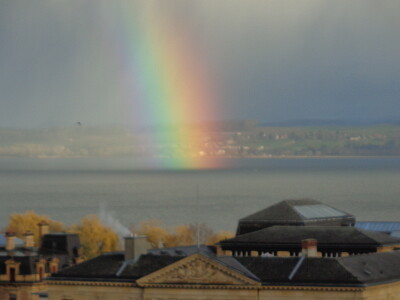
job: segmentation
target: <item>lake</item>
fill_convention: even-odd
[[[131,159],[54,159],[2,158],[0,162],[0,224],[2,229],[6,225],[10,214],[32,210],[68,224],[76,223],[87,214],[99,214],[99,210],[106,210],[108,214],[128,228],[143,221],[154,219],[158,219],[166,226],[204,222],[214,229],[235,231],[238,219],[284,199],[313,198],[355,215],[359,221],[372,220],[400,221],[400,158],[369,158],[255,159],[232,159],[228,161],[229,168],[217,170],[194,170],[190,171],[145,169],[146,162],[137,162]]]

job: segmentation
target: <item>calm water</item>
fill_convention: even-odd
[[[141,170],[142,166],[131,160],[123,159],[53,159],[0,159],[0,224],[2,228],[7,225],[9,214],[29,210],[48,215],[52,218],[70,224],[76,222],[86,214],[98,214],[100,205],[105,204],[112,215],[128,227],[150,219],[158,219],[167,226],[192,223],[198,221],[207,223],[215,229],[235,230],[238,219],[281,200],[291,198],[314,198],[356,215],[358,220],[385,220],[400,221],[400,158],[371,158],[367,159],[264,159],[230,160],[232,168],[221,170],[193,171],[177,171]]]

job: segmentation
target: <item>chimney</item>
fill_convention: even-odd
[[[147,236],[141,235],[143,236],[139,236],[135,235],[135,236],[124,237],[125,243],[125,260],[137,259],[140,255],[148,253],[147,252],[147,250],[151,248],[149,243],[147,240]]]
[[[38,224],[39,228],[39,238],[42,239],[44,235],[48,234],[49,232],[49,227],[48,223],[43,220]]]
[[[317,256],[317,240],[315,239],[304,239],[306,240],[302,240],[302,256],[315,257]]]
[[[34,246],[34,234],[32,232],[28,231],[26,233],[25,232],[23,236],[24,238],[24,247],[27,248],[33,248]]]
[[[6,238],[6,249],[7,251],[11,251],[15,249],[15,240],[16,236],[15,232],[9,231],[8,230],[5,234]]]

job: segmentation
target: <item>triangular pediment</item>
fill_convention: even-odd
[[[150,285],[169,284],[173,285],[178,284],[195,284],[224,285],[260,285],[259,282],[228,266],[222,264],[218,261],[200,254],[194,254],[148,275],[141,278],[136,282],[140,285]]]

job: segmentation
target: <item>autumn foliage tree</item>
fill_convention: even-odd
[[[222,240],[233,237],[232,233],[227,231],[215,232],[204,223],[197,224],[183,225],[178,226],[170,230],[165,229],[158,220],[152,220],[150,221],[142,222],[138,229],[133,229],[132,231],[139,234],[148,236],[148,240],[153,248],[183,246],[194,245],[198,243],[203,244],[212,245]]]
[[[21,237],[28,231],[32,231],[34,234],[36,245],[39,245],[39,232],[38,223],[44,221],[49,224],[50,232],[60,232],[64,231],[78,234],[80,237],[83,257],[87,259],[97,256],[104,252],[116,251],[120,246],[119,237],[113,229],[104,225],[99,217],[95,215],[89,215],[81,219],[79,223],[66,228],[61,222],[55,221],[44,215],[39,215],[32,211],[29,211],[22,214],[15,214],[11,215],[7,229],[16,232],[17,236]],[[142,222],[138,228],[131,231],[135,233],[147,236],[149,242],[153,248],[170,247],[194,245],[198,243],[202,244],[213,245],[222,240],[233,237],[233,233],[225,231],[215,232],[204,223],[177,226],[171,229],[167,229],[157,220],[149,220],[151,221]]]
[[[95,215],[89,215],[80,220],[80,224],[73,225],[67,230],[70,232],[79,234],[81,243],[83,250],[83,254],[85,258],[92,258],[99,255],[104,252],[116,251],[119,247],[119,238],[117,234],[110,228],[104,225],[99,218]]]
[[[38,225],[41,221],[45,221],[49,226],[49,230],[55,232],[60,232],[65,231],[65,227],[63,223],[53,220],[49,217],[45,215],[39,215],[32,211],[28,211],[20,214],[12,214],[10,217],[9,223],[7,227],[7,231],[12,231],[16,233],[17,237],[22,238],[23,234],[30,231],[34,234],[34,240],[36,245],[40,244],[39,243],[39,229]]]

